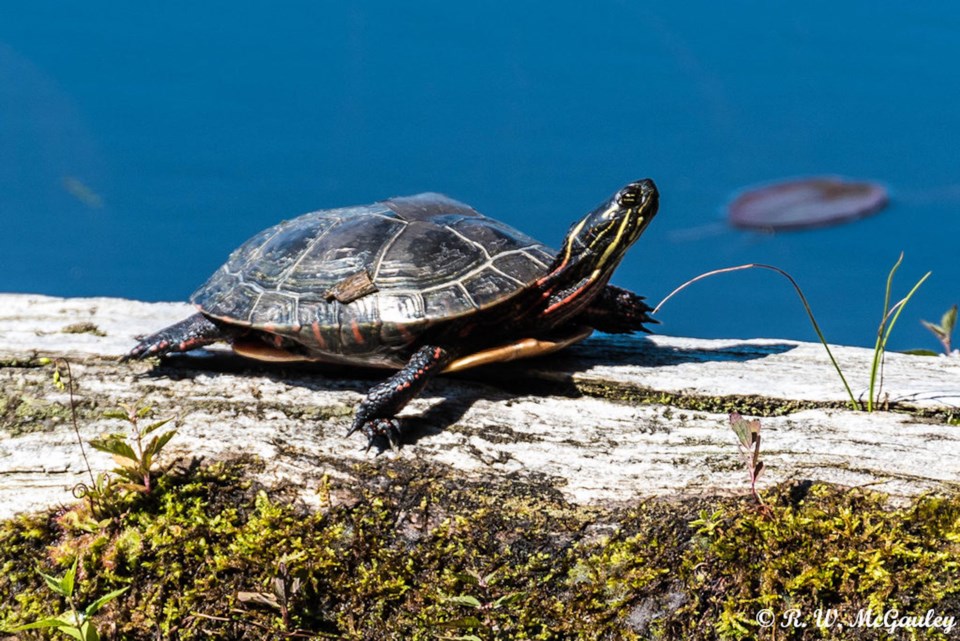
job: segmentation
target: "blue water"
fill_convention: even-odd
[[[958,244],[960,195],[960,84],[955,80],[960,51],[960,6],[946,3],[722,2],[481,3],[327,3],[314,0],[280,3],[6,3],[0,10],[0,290],[71,296],[106,295],[155,300],[184,300],[243,240],[268,225],[313,209],[360,203],[427,190],[442,191],[556,246],[570,223],[624,183],[646,175],[658,181],[662,213],[624,260],[613,281],[658,300],[682,281],[708,269],[748,262],[769,262],[791,272],[804,288],[830,341],[872,345],[887,271],[902,250],[907,254],[896,287],[902,294],[928,269],[934,273],[901,317],[893,348],[938,347],[918,319],[935,320],[960,298]],[[878,216],[834,228],[772,236],[726,227],[723,208],[733,192],[749,184],[823,172],[877,180],[889,184],[894,204]],[[767,272],[740,272],[697,284],[667,304],[660,316],[664,333],[706,337],[815,337],[787,281]]]

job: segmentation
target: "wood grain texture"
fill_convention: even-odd
[[[843,408],[844,390],[820,345],[768,339],[718,341],[659,336],[648,338],[595,338],[552,357],[485,368],[437,380],[400,415],[406,419],[404,445],[398,452],[365,453],[363,438],[345,438],[356,403],[383,372],[327,367],[271,367],[244,360],[221,348],[156,362],[118,364],[115,359],[134,345],[134,336],[155,331],[194,312],[189,304],[145,303],[109,298],[63,299],[32,295],[0,295],[0,517],[73,500],[70,489],[87,476],[66,409],[70,399],[52,385],[52,369],[38,359],[68,357],[76,380],[80,431],[84,440],[125,428],[121,422],[102,418],[102,412],[122,401],[154,405],[158,416],[175,416],[179,433],[168,446],[167,457],[200,457],[209,460],[253,453],[266,460],[263,482],[293,482],[309,504],[323,474],[349,478],[352,463],[384,457],[421,458],[497,483],[536,479],[578,503],[628,502],[654,495],[706,495],[749,491],[726,409],[763,409],[762,425],[764,472],[760,484],[810,479],[850,486],[869,485],[896,498],[955,488],[960,480],[960,428],[949,418],[960,415],[960,359],[889,355],[884,372],[884,390],[902,411],[867,414]],[[858,394],[865,394],[871,351],[837,346],[835,353]],[[113,461],[86,448],[95,471],[111,469]]]

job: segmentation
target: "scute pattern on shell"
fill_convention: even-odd
[[[389,352],[407,346],[417,334],[430,325],[468,314],[512,297],[545,273],[556,252],[513,228],[482,215],[466,205],[438,194],[428,193],[362,206],[312,212],[262,231],[237,249],[223,266],[190,298],[204,313],[224,321],[287,337],[319,355],[343,355],[346,362],[352,353],[368,355],[362,359],[369,364],[371,352],[382,347],[385,362],[390,359]],[[366,269],[378,291],[346,304],[327,299],[326,292],[339,282]]]

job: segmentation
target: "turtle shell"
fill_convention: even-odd
[[[235,250],[224,265],[189,299],[205,314],[226,323],[243,326],[278,337],[277,343],[314,358],[370,365],[396,366],[404,361],[401,353],[427,328],[477,312],[506,301],[544,275],[556,252],[534,239],[459,202],[438,194],[426,193],[363,206],[316,211],[264,230]]]

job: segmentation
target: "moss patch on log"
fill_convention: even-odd
[[[851,404],[847,401],[814,401],[782,399],[755,395],[719,395],[689,394],[665,392],[607,381],[575,380],[572,385],[579,394],[635,405],[646,404],[660,404],[684,410],[724,414],[735,412],[758,417],[783,416],[810,409],[849,410]],[[880,405],[880,410],[906,414],[922,420],[952,425],[960,425],[960,415],[956,410],[948,409],[911,407],[902,403],[887,402]]]
[[[723,414],[736,411],[754,416],[781,416],[809,409],[831,408],[835,409],[848,408],[848,404],[841,402],[823,402],[788,400],[759,396],[715,396],[692,394],[687,395],[653,390],[604,381],[575,381],[576,389],[585,395],[632,404],[660,404],[691,411],[699,411]]]
[[[192,466],[162,475],[152,495],[118,497],[115,514],[97,520],[84,502],[55,512],[23,516],[0,523],[0,628],[62,613],[64,603],[47,590],[36,569],[59,576],[80,555],[77,596],[80,607],[121,586],[131,588],[94,617],[98,628],[112,638],[139,639],[263,638],[422,639],[741,639],[763,635],[756,614],[765,607],[780,615],[794,608],[808,627],[777,629],[779,639],[889,639],[884,628],[816,627],[815,610],[831,608],[852,622],[859,611],[960,614],[960,497],[923,497],[907,508],[891,509],[882,494],[805,484],[778,487],[764,493],[771,512],[763,513],[748,499],[647,500],[629,507],[580,507],[569,504],[547,483],[517,482],[502,485],[465,481],[460,473],[435,465],[382,457],[349,469],[352,481],[315,480],[323,508],[313,512],[292,502],[285,488],[265,488],[250,480],[259,463],[254,460]],[[916,630],[924,638],[948,638],[941,630]]]
[[[5,392],[0,392],[0,430],[10,436],[37,431],[48,431],[70,420],[71,415],[69,410],[62,403],[26,393],[19,393],[15,391]],[[90,408],[78,405],[78,415]]]

